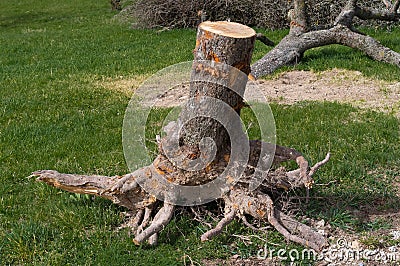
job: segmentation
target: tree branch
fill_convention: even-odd
[[[305,0],[294,0],[294,8],[290,13],[289,11],[290,27],[290,33],[288,34],[298,35],[308,31],[308,25],[307,16],[306,5]]]
[[[388,10],[390,10],[393,6],[391,2],[392,1],[386,0],[382,0],[382,1]]]
[[[256,35],[256,39],[260,41],[266,45],[266,46],[270,46],[272,47],[276,44],[273,41],[268,38],[263,34],[261,33],[257,33]]]
[[[335,20],[334,24],[335,26],[340,24],[348,27],[352,27],[352,22],[355,15],[355,11],[357,2],[356,0],[349,0],[346,5],[342,10]]]
[[[388,21],[396,21],[400,20],[400,14],[396,13],[395,10],[378,10],[366,8],[361,8],[357,6],[355,8],[355,16],[356,16],[361,19],[365,20],[374,19]]]
[[[277,69],[283,66],[299,62],[303,53],[307,50],[317,47],[332,44],[340,44],[361,50],[371,57],[376,60],[395,65],[400,67],[400,54],[382,45],[372,37],[353,31],[348,27],[342,24],[340,24],[330,29],[307,32],[298,36],[289,35],[283,38],[280,43],[276,46],[268,53],[264,57],[257,61],[251,66],[252,70],[252,75],[256,78],[273,73]]]
[[[307,50],[312,48],[336,43],[332,30],[328,29],[329,30],[322,30],[307,32],[298,36],[294,35],[288,35],[281,40],[281,42],[262,58],[256,62],[251,67],[252,71],[252,75],[256,78],[270,74],[282,66],[293,64],[297,64],[300,60],[303,53]]]
[[[372,58],[376,60],[395,65],[400,67],[400,54],[384,46],[377,41],[373,38],[369,36],[360,34],[352,31],[347,28],[341,26],[334,28],[335,34],[336,40],[337,38],[337,43],[361,50]]]
[[[400,5],[400,0],[396,0],[396,1],[392,7],[390,11],[396,13],[398,12]]]

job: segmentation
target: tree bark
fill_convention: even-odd
[[[198,30],[190,83],[189,100],[182,111],[178,120],[162,143],[161,153],[181,168],[187,170],[196,170],[205,169],[210,163],[221,161],[230,156],[232,145],[239,145],[240,141],[245,141],[243,131],[241,131],[240,110],[244,105],[243,98],[248,76],[250,72],[250,63],[256,35],[254,30],[241,24],[229,22],[207,22],[200,23]],[[213,179],[206,175],[197,174],[187,178],[174,178],[175,183],[187,185],[200,185],[208,182]],[[231,158],[230,160],[243,161],[238,158]]]
[[[240,109],[244,106],[243,97],[247,81],[247,76],[250,72],[250,63],[256,35],[255,31],[248,27],[237,23],[219,22],[204,22],[199,25],[195,49],[194,50],[194,59],[190,85],[189,100],[185,108],[178,119],[177,128],[182,130],[182,135],[179,140],[180,146],[184,146],[191,154],[191,156],[196,158],[200,157],[199,150],[199,144],[203,138],[210,138],[215,141],[217,159],[230,150],[230,136],[222,124],[213,117],[200,117],[199,110],[209,110],[208,115],[219,114],[221,105],[213,101],[208,101],[209,98],[216,99],[229,105],[240,116]],[[240,75],[227,66],[231,66],[238,69],[245,74]],[[229,120],[235,120],[232,115]],[[211,65],[210,62],[215,62],[215,65]]]

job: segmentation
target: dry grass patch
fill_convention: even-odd
[[[95,81],[95,85],[101,87],[102,87],[108,90],[119,92],[129,97],[131,97],[135,91],[148,77],[147,75],[135,75],[137,76],[129,77],[120,76],[118,77],[103,77]]]

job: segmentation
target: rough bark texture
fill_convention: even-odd
[[[240,132],[241,128],[240,116],[240,109],[244,106],[243,97],[247,81],[247,76],[250,72],[250,62],[256,36],[255,31],[248,27],[237,23],[225,22],[204,22],[199,25],[194,53],[194,60],[192,69],[189,96],[189,100],[180,115],[177,122],[170,127],[167,137],[161,141],[160,150],[161,155],[158,159],[157,164],[158,169],[173,168],[171,180],[177,184],[188,185],[195,185],[204,184],[212,180],[223,171],[223,167],[215,167],[219,164],[225,164],[229,160],[223,160],[230,156],[231,146],[235,144],[238,140],[231,136],[228,131]],[[179,169],[194,170],[199,170],[203,169],[208,172],[186,172]],[[236,157],[230,160],[238,160]],[[208,138],[209,142],[205,142]],[[171,164],[179,166],[175,167]]]
[[[234,109],[237,114],[240,114],[240,109],[244,106],[243,97],[247,80],[247,76],[250,72],[250,63],[256,35],[255,31],[248,27],[237,23],[219,22],[204,22],[199,25],[197,36],[196,46],[194,50],[194,60],[191,78],[190,89],[189,95],[190,99],[185,109],[178,120],[177,127],[182,129],[183,133],[178,143],[190,151],[193,157],[200,157],[198,145],[202,139],[207,137],[215,141],[216,149],[216,158],[220,159],[222,155],[230,150],[230,139],[229,134],[221,123],[212,117],[199,116],[199,110],[208,110],[210,114],[217,114],[221,111],[220,106],[213,101],[207,101],[207,97],[220,100],[227,104]],[[228,65],[240,70],[246,74],[241,77],[237,77],[236,74],[222,64]],[[209,61],[220,63],[214,66],[209,65]],[[229,119],[233,120],[234,116]],[[192,117],[191,121],[187,121]]]
[[[376,10],[361,8],[356,0],[350,0],[336,19],[334,25],[327,29],[313,31],[309,31],[308,29],[306,4],[304,0],[294,0],[294,10],[289,12],[290,26],[290,32],[281,42],[262,58],[252,65],[252,75],[256,78],[270,74],[280,67],[298,63],[306,50],[330,44],[340,44],[361,50],[373,59],[395,65],[400,67],[400,54],[382,45],[372,37],[362,34],[353,27],[353,21],[355,17],[365,20],[372,19],[391,21],[400,21],[400,14],[398,13],[399,5],[399,0],[392,4],[390,1],[384,1],[386,4],[386,9]]]
[[[247,139],[236,139],[236,134],[241,135],[242,129],[238,115],[243,105],[243,96],[250,68],[251,55],[256,35],[254,31],[247,27],[236,23],[224,22],[208,22],[200,25],[194,52],[195,56],[192,72],[188,104],[183,108],[178,120],[165,128],[167,136],[159,141],[159,154],[152,164],[121,177],[90,176],[63,174],[50,170],[38,171],[33,173],[37,180],[71,192],[98,195],[136,212],[126,224],[135,236],[134,243],[139,244],[147,240],[151,244],[157,243],[157,233],[167,225],[173,215],[175,207],[171,202],[171,191],[168,185],[175,184],[190,186],[206,183],[221,174],[225,167],[232,162],[245,166],[241,173],[233,172],[226,176],[228,190],[222,190],[218,200],[224,202],[225,216],[215,227],[202,235],[201,240],[206,241],[221,233],[224,227],[237,218],[245,220],[244,214],[271,224],[289,240],[311,247],[318,251],[328,244],[326,239],[309,227],[301,224],[285,215],[274,207],[274,195],[278,195],[287,190],[304,187],[310,189],[313,183],[313,176],[317,169],[329,161],[329,155],[322,161],[310,168],[308,163],[300,152],[293,149],[259,141],[251,141]],[[265,162],[263,151],[265,147],[273,148],[276,154],[272,154],[275,165],[272,170],[264,169],[259,164]],[[234,152],[238,145],[248,146],[249,152],[244,160],[235,157],[240,151]],[[292,160],[297,163],[299,169],[288,171],[278,164]],[[256,172],[262,176],[261,185],[255,188],[251,188],[251,181]],[[299,35],[304,31],[303,25],[293,25]],[[209,117],[218,117],[226,122],[221,124]],[[147,191],[157,191],[157,199]],[[159,208],[160,198],[164,199],[163,207]],[[207,138],[213,138],[213,143],[207,142]],[[294,15],[302,18],[302,12]],[[196,119],[200,116],[209,116],[204,118]],[[165,180],[160,182],[159,175]]]

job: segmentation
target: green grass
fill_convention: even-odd
[[[121,213],[124,209],[117,207],[105,200],[62,192],[26,178],[33,171],[40,169],[56,169],[61,172],[113,175],[127,173],[122,150],[121,131],[124,112],[129,99],[125,94],[105,89],[97,83],[105,78],[130,78],[140,75],[148,76],[169,65],[192,59],[192,50],[195,44],[195,30],[178,30],[159,32],[148,30],[132,30],[113,21],[108,1],[75,0],[63,3],[46,0],[34,2],[23,0],[14,2],[0,1],[0,183],[0,265],[182,265],[184,256],[189,256],[196,261],[206,258],[224,258],[236,254],[246,257],[255,253],[264,245],[263,241],[252,238],[253,243],[247,245],[232,234],[254,234],[236,223],[226,228],[226,233],[207,243],[200,243],[199,237],[206,228],[184,216],[178,215],[162,233],[157,247],[134,246],[126,231],[114,232],[115,228],[122,222]],[[317,175],[317,183],[337,182],[332,185],[317,187],[312,191],[313,201],[303,210],[307,215],[331,221],[335,226],[361,231],[382,226],[360,223],[351,211],[372,203],[385,211],[399,205],[399,200],[390,185],[393,179],[400,174],[400,156],[398,120],[392,116],[380,113],[361,111],[344,104],[306,102],[292,106],[271,105],[276,118],[278,143],[296,148],[306,154],[313,163],[320,160],[329,149],[332,153],[332,160]],[[297,66],[285,68],[321,70],[337,67],[359,70],[366,75],[392,80],[399,76],[399,68],[372,61],[361,53],[337,45],[307,51],[303,62]],[[396,40],[400,30],[396,28],[393,32],[367,31],[396,51],[400,51],[400,45]],[[268,241],[285,247],[286,243],[277,232],[269,232]],[[256,60],[270,49],[257,42],[254,54]],[[285,31],[265,32],[276,42],[285,35]]]

